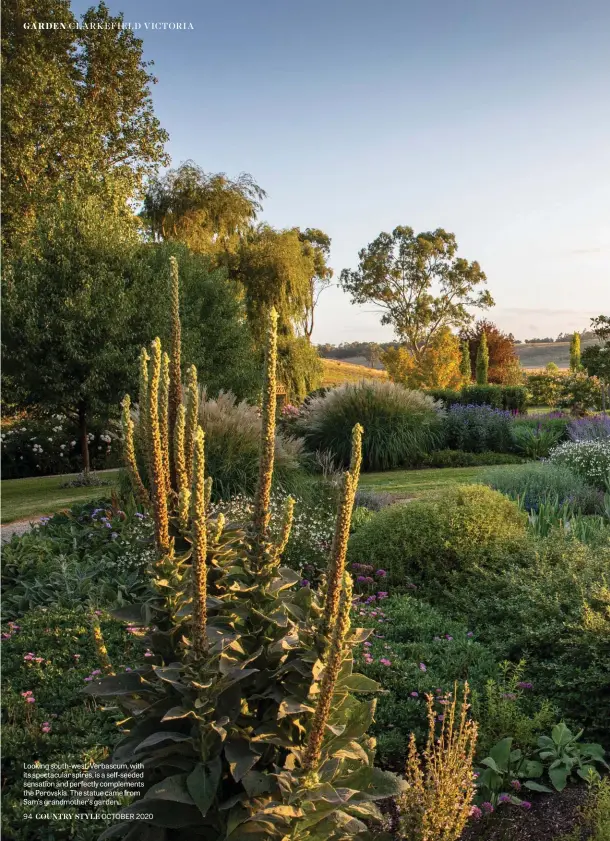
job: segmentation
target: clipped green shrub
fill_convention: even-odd
[[[439,388],[437,389],[426,389],[425,393],[437,401],[443,404],[444,408],[448,408],[452,405],[461,403],[461,394],[460,390],[447,388]]]
[[[522,413],[526,411],[527,403],[527,390],[525,386],[502,386],[502,408],[510,412]]]
[[[599,513],[603,502],[600,493],[590,486],[579,476],[566,467],[548,462],[539,462],[516,466],[510,470],[490,470],[483,473],[481,481],[514,500],[518,500],[524,509],[531,512],[537,512],[542,504],[554,502],[560,505],[568,504],[571,510],[587,514]]]
[[[259,409],[245,401],[239,401],[230,393],[221,392],[215,399],[207,396],[206,389],[201,389],[199,406],[199,421],[206,431],[206,456],[210,474],[214,476],[213,494],[216,499],[229,499],[237,494],[253,495],[257,482],[260,447],[261,421]],[[280,491],[297,493],[304,480],[300,467],[303,459],[303,445],[300,439],[286,437],[278,431],[275,440],[275,487]]]
[[[333,453],[340,465],[348,464],[350,454],[349,431],[357,422],[364,426],[363,451],[363,469],[368,470],[385,470],[415,464],[428,452],[440,443],[440,419],[443,411],[438,404],[422,392],[408,390],[402,386],[388,381],[369,380],[356,383],[346,383],[306,403],[297,426],[311,450],[327,450]]]
[[[527,379],[526,386],[528,394],[528,403],[532,406],[555,406],[561,394],[563,381],[567,378],[562,374],[539,373],[537,374],[528,374]]]
[[[415,581],[443,580],[454,571],[460,572],[498,563],[503,559],[507,543],[520,540],[525,536],[527,518],[514,503],[501,494],[479,485],[463,485],[448,488],[431,498],[391,506],[379,512],[352,535],[349,545],[349,560],[353,562],[371,565],[376,569],[385,569],[389,575],[389,583],[396,587],[407,587]]]
[[[523,457],[510,453],[500,453],[491,451],[477,452],[470,452],[459,450],[446,449],[433,451],[425,456],[422,464],[427,467],[439,468],[450,467],[468,467],[492,465],[517,464],[523,463]]]
[[[482,385],[475,384],[462,387],[461,394],[461,402],[465,405],[484,405],[499,409],[503,409],[503,402],[502,395],[503,387],[499,385],[487,384]]]

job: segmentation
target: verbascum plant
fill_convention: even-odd
[[[174,428],[179,407],[182,402],[181,352],[180,292],[178,264],[176,258],[172,256],[170,260],[170,287],[171,309],[171,330],[170,353],[171,363],[168,407],[169,423],[169,429]]]
[[[322,745],[327,729],[336,683],[343,660],[347,636],[350,626],[350,613],[352,605],[352,597],[353,587],[351,577],[348,573],[344,573],[343,588],[340,595],[338,611],[332,635],[331,643],[327,657],[312,725],[309,734],[303,762],[303,769],[310,775],[306,781],[306,785],[314,784],[319,781],[316,772],[320,762]]]
[[[169,495],[172,490],[170,471],[169,408],[170,386],[170,362],[168,354],[164,352],[162,355],[161,368],[159,398],[159,425],[161,448],[165,480],[166,494]]]
[[[149,390],[148,417],[149,446],[152,480],[152,492],[154,511],[155,535],[158,550],[162,557],[170,553],[169,525],[167,499],[167,478],[165,470],[166,459],[164,459],[163,454],[159,416],[159,392],[161,372],[161,343],[157,337],[151,344]]]
[[[196,367],[193,365],[188,369],[187,377],[185,411],[184,453],[188,486],[190,487],[192,480],[192,474],[195,443],[195,439],[198,427],[198,403],[199,399]]]
[[[277,365],[277,328],[278,316],[276,310],[272,309],[269,318],[265,355],[265,365],[263,389],[261,449],[258,484],[254,504],[253,522],[255,543],[261,560],[264,553],[269,544],[270,503],[275,453],[275,436],[277,393],[276,369]]]
[[[149,445],[150,439],[148,417],[149,393],[148,395],[149,383],[149,375],[148,366],[150,358],[145,348],[141,349],[139,361],[139,386],[138,409],[138,424],[137,433],[138,441],[147,470],[150,470],[150,456]]]
[[[128,394],[123,401],[122,408],[123,450],[126,467],[129,473],[136,497],[144,507],[150,505],[150,498],[141,478],[137,462],[134,439],[134,423],[131,417],[131,402]]]
[[[96,652],[102,671],[107,675],[113,675],[113,670],[112,666],[105,643],[99,620],[96,614],[92,614],[91,623],[93,639]]]
[[[204,654],[207,647],[206,635],[207,609],[207,526],[206,517],[204,435],[203,430],[199,428],[195,437],[193,477],[192,544],[192,641],[194,658],[198,661]]]
[[[351,520],[362,459],[362,428],[359,424],[354,427],[352,434],[352,446],[350,468],[343,476],[339,510],[336,522],[332,546],[327,583],[323,626],[324,632],[328,634],[336,619],[339,608],[339,596],[344,575]]]
[[[159,598],[114,612],[118,618],[145,627],[151,656],[139,669],[90,683],[87,693],[109,699],[125,713],[124,732],[111,761],[145,768],[142,796],[116,814],[116,822],[99,839],[190,841],[296,841],[369,839],[382,818],[374,801],[400,794],[405,785],[394,775],[374,766],[375,744],[365,736],[374,716],[377,683],[353,672],[352,652],[372,631],[350,628],[351,582],[335,552],[328,575],[342,569],[336,586],[337,608],[329,636],[322,634],[324,602],[315,590],[299,586],[300,575],[281,564],[281,555],[291,531],[294,501],[288,501],[279,537],[273,542],[269,528],[269,492],[273,467],[272,437],[275,408],[275,320],[272,316],[268,333],[266,394],[261,431],[261,464],[256,511],[250,524],[229,523],[209,513],[210,477],[205,477],[204,431],[193,428],[193,459],[185,454],[185,469],[192,477],[190,510],[182,492],[169,498],[169,532],[176,552],[153,566],[153,575]],[[353,473],[340,507],[344,518],[348,516],[350,496],[358,476],[358,430],[354,438]],[[160,349],[154,349],[150,381],[153,394]],[[188,395],[183,410],[188,431]]]
[[[464,687],[462,700],[458,703],[458,691],[456,683],[452,699],[444,708],[439,734],[433,696],[427,695],[428,721],[428,739],[422,758],[418,753],[414,735],[411,734],[406,772],[407,787],[398,804],[402,813],[400,824],[402,834],[413,841],[456,841],[461,837],[470,814],[475,791],[473,762],[477,736],[477,724],[468,717],[468,683]]]

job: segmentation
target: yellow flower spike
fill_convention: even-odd
[[[106,675],[113,675],[113,669],[109,657],[100,625],[97,615],[93,614],[91,618],[91,624],[94,644],[99,662],[102,670]]]
[[[194,446],[193,483],[192,506],[193,535],[192,556],[192,628],[193,652],[195,659],[199,659],[205,652],[207,647],[206,631],[207,611],[206,603],[207,599],[207,531],[205,493],[205,473],[204,431],[199,427],[196,432]]]
[[[171,308],[170,373],[170,381],[168,406],[169,428],[170,432],[174,430],[179,407],[182,401],[181,352],[180,292],[178,265],[176,258],[172,256],[170,260],[170,286]]]
[[[225,527],[226,519],[224,513],[219,513],[214,524],[213,531],[213,535],[212,539],[214,544],[218,545]]]
[[[141,479],[137,463],[134,440],[134,424],[130,413],[131,404],[129,395],[125,395],[122,405],[122,418],[124,458],[129,472],[134,489],[139,500],[146,507],[150,504],[150,499],[147,491]]]
[[[172,489],[170,471],[169,408],[170,384],[170,360],[168,354],[164,352],[162,356],[160,381],[159,404],[159,421],[161,448],[165,481],[166,494],[169,495]]]
[[[205,479],[205,503],[206,511],[209,506],[211,501],[212,490],[213,484],[213,480],[211,476],[210,476]]]
[[[320,761],[322,745],[330,713],[335,686],[343,660],[345,648],[345,640],[350,627],[350,614],[352,603],[353,586],[351,576],[346,572],[343,577],[343,584],[336,621],[334,627],[326,664],[322,678],[318,700],[313,718],[312,726],[308,738],[303,763],[304,770],[308,773],[316,771]]]
[[[352,451],[350,469],[343,476],[343,483],[328,568],[328,581],[325,599],[323,625],[323,633],[328,634],[332,628],[337,614],[339,602],[339,594],[344,572],[351,521],[355,497],[357,489],[362,458],[362,442],[363,428],[357,423],[352,430]]]
[[[295,499],[290,495],[286,500],[283,519],[281,535],[275,549],[275,557],[278,562],[285,550],[289,540],[293,522],[294,515]]]
[[[174,429],[173,452],[176,487],[179,495],[185,490],[189,489],[188,475],[186,467],[185,454],[186,411],[184,405],[180,404],[178,408]]]
[[[139,411],[137,435],[146,466],[150,475],[150,441],[148,415],[148,411],[149,397],[148,392],[149,386],[148,365],[150,357],[147,352],[146,348],[142,348],[140,353],[139,386],[139,401],[138,405]]]
[[[159,391],[161,371],[161,343],[157,337],[151,344],[151,356],[149,386],[149,405],[148,412],[152,481],[152,488],[156,541],[159,552],[162,556],[166,556],[170,550],[168,513],[165,475],[162,451],[159,416]]]
[[[270,312],[265,351],[265,363],[262,408],[261,451],[259,462],[259,472],[253,515],[254,539],[260,561],[269,543],[270,503],[275,453],[275,427],[276,405],[277,327],[278,315],[274,307]]]
[[[198,396],[197,373],[196,367],[193,364],[189,369],[187,375],[186,398],[185,443],[185,462],[189,487],[193,479],[193,463],[195,442],[198,426]]]
[[[189,524],[189,514],[191,498],[191,493],[188,487],[183,487],[178,496],[178,514],[180,527],[183,532],[187,531]]]

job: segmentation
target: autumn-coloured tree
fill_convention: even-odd
[[[479,346],[482,334],[486,335],[489,356],[488,383],[510,384],[508,380],[514,380],[519,360],[514,347],[514,337],[510,334],[504,333],[492,322],[484,319],[476,322],[473,327],[465,330],[461,334],[461,339],[468,342],[470,352],[471,368],[475,368]]]
[[[405,347],[389,348],[381,358],[391,379],[410,388],[458,388],[463,382],[461,367],[462,358],[459,339],[447,327],[436,334],[426,351],[419,360]]]

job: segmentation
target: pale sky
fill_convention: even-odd
[[[463,256],[481,263],[497,306],[485,315],[520,339],[586,328],[590,317],[610,310],[610,4],[605,0],[437,0],[436,4],[406,0],[258,0],[146,0],[106,0],[112,12],[124,11],[126,21],[140,22],[146,58],[154,60],[159,83],[153,90],[156,113],[171,136],[168,148],[174,166],[190,158],[210,172],[249,172],[268,193],[262,218],[277,227],[320,227],[332,237],[331,263],[336,271],[357,265],[357,253],[383,231],[410,224],[417,232],[442,227],[455,233]],[[322,296],[314,341],[392,340],[392,328],[382,328],[372,307],[354,307],[338,288]],[[145,21],[193,23],[193,31],[145,31]],[[79,0],[72,7],[78,14],[91,4]]]

